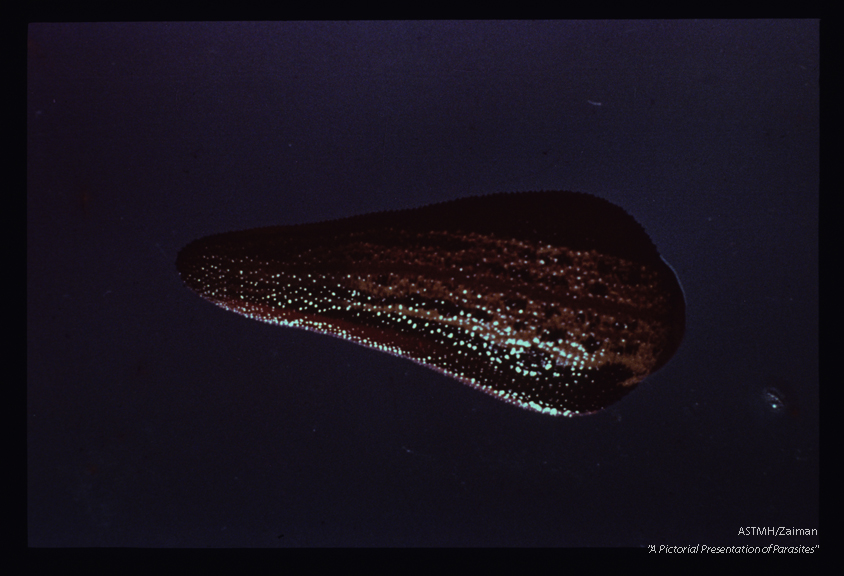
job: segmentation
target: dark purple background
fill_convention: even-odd
[[[819,539],[738,536],[746,526],[818,528],[818,21],[662,22],[481,23],[105,24],[31,25],[28,44],[28,358],[28,535],[31,546],[598,545],[815,544]],[[683,283],[687,299],[687,339],[673,360],[630,395],[598,416],[558,420],[512,407],[415,364],[332,338],[261,324],[216,308],[183,287],[173,265],[178,249],[200,236],[243,228],[300,223],[494,192],[561,189],[593,193],[625,208],[641,222]],[[769,408],[771,387],[786,399],[780,410]]]

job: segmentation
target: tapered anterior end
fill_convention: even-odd
[[[198,240],[192,242],[181,249],[177,255],[175,264],[180,277],[187,287],[196,292],[201,292],[201,284],[199,283],[200,273],[202,269],[203,250],[200,245],[203,240]]]
[[[182,248],[177,255],[175,264],[178,272],[185,286],[204,298],[214,300],[213,296],[215,292],[222,296],[225,277],[221,265],[226,255],[225,245],[219,241],[220,234],[199,239],[191,242]]]

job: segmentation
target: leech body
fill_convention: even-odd
[[[418,362],[509,403],[548,414],[570,416],[595,412],[615,402],[667,362],[679,346],[684,331],[685,305],[679,282],[639,224],[621,208],[591,195],[566,192],[535,192],[474,197],[407,210],[370,214],[321,223],[265,228],[214,235],[192,242],[179,253],[176,264],[186,285],[211,303],[257,320],[333,335]]]

